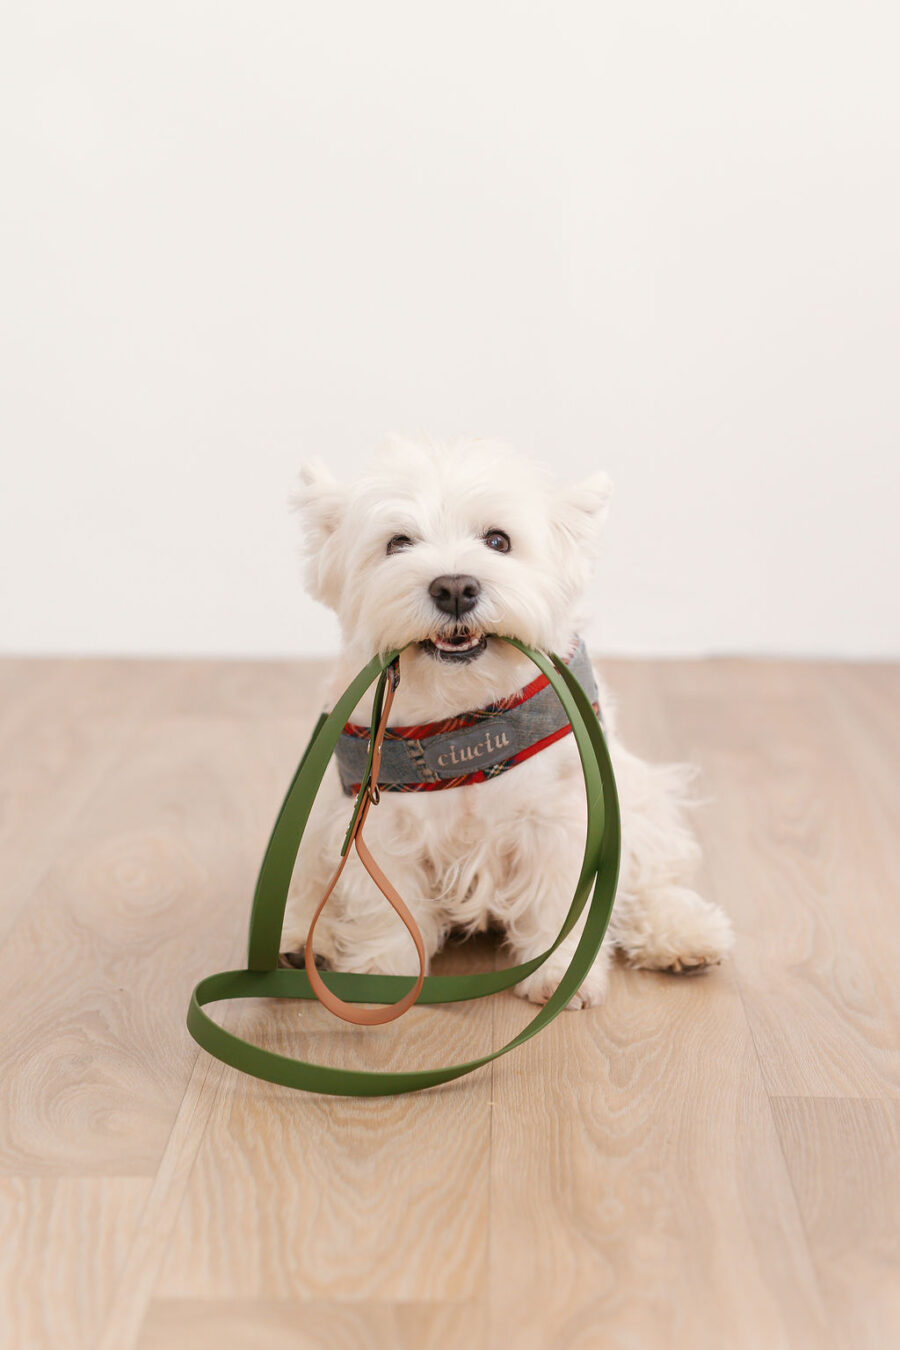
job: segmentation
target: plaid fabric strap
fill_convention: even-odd
[[[384,735],[378,790],[407,792],[439,790],[481,782],[504,773],[570,733],[572,727],[545,675],[541,675],[521,690],[500,702],[438,722],[409,727],[390,726]],[[343,790],[348,797],[357,795],[367,761],[369,727],[347,722],[338,741],[335,754]],[[584,641],[580,638],[566,663],[599,713],[597,686]]]

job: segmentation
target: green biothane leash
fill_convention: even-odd
[[[593,706],[575,676],[559,656],[545,654],[511,638],[501,638],[529,658],[552,686],[571,724],[582,766],[587,803],[587,828],[583,860],[573,899],[557,938],[544,953],[512,968],[466,975],[426,976],[416,1004],[450,1003],[486,996],[518,983],[540,967],[573,929],[591,895],[584,927],[568,967],[553,994],[521,1032],[501,1048],[467,1062],[437,1068],[381,1072],[353,1070],[305,1062],[257,1046],[220,1026],[203,1009],[215,1001],[245,998],[316,998],[305,970],[279,968],[278,961],[285,907],[296,857],[313,802],[344,727],[365,692],[376,682],[369,758],[341,854],[349,848],[352,827],[371,788],[377,802],[377,783],[371,783],[372,751],[387,680],[396,676],[397,651],[374,657],[346,689],[331,712],[320,717],[281,808],[260,869],[250,919],[247,969],[220,972],[201,980],[193,992],[187,1015],[187,1029],[200,1046],[224,1063],[263,1080],[303,1090],[346,1096],[381,1096],[410,1092],[459,1078],[519,1046],[551,1022],[576,994],[596,958],[609,921],[615,896],[621,848],[619,807],[613,771],[604,734]],[[416,977],[322,971],[327,988],[348,1003],[388,1004],[400,1001],[414,985]]]

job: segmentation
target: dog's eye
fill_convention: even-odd
[[[413,540],[407,535],[399,534],[394,536],[389,540],[386,551],[388,555],[407,549],[413,546]]]
[[[495,529],[491,529],[485,534],[484,539],[486,546],[498,552],[505,553],[509,552],[511,545],[509,536],[503,531]]]

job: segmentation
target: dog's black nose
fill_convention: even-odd
[[[475,607],[481,588],[477,579],[470,575],[448,575],[437,576],[429,586],[429,593],[436,605],[442,612],[459,617],[469,612]]]

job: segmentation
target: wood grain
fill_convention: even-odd
[[[1,1177],[0,1186],[0,1344],[3,1350],[41,1350],[48,1346],[64,1350],[95,1350],[151,1182],[146,1178],[23,1178]]]
[[[852,1099],[775,1098],[773,1108],[824,1299],[835,1330],[835,1343],[865,1350],[880,1350],[897,1342],[900,1319],[900,1102]]]
[[[0,993],[10,1029],[5,1058],[10,1109],[0,1111],[0,1171],[27,1174],[152,1174],[157,1167],[196,1053],[182,1023],[191,983],[211,964],[223,967],[240,949],[240,931],[252,886],[257,852],[265,836],[263,802],[273,810],[273,797],[247,765],[254,750],[263,765],[284,732],[268,723],[269,745],[249,744],[245,730],[228,721],[160,720],[141,734],[129,755],[78,815],[69,839],[50,865],[0,951]]]
[[[483,1308],[477,1303],[438,1304],[426,1302],[304,1301],[270,1300],[256,1302],[240,1299],[222,1302],[181,1299],[153,1301],[136,1350],[170,1350],[174,1346],[190,1346],[190,1350],[258,1350],[262,1345],[267,1350],[382,1350],[386,1347],[413,1347],[417,1350],[477,1350],[484,1345]]]
[[[344,1099],[302,1095],[233,1073],[206,1133],[157,1286],[160,1297],[343,1298],[395,1301],[470,1298],[482,1292],[487,1251],[491,1114],[489,1072],[414,1096],[379,1099]],[[246,1010],[240,1032],[268,1048],[346,1067],[420,1067],[473,1057],[491,1047],[493,1002],[415,1008],[400,1024],[362,1030],[337,1022],[317,1004],[271,1002]],[[436,969],[492,966],[492,955],[484,945],[455,954]],[[260,1206],[260,1187],[271,1199]]]
[[[900,933],[891,905],[899,859],[897,840],[878,802],[878,786],[860,772],[860,741],[830,715],[818,680],[799,676],[795,695],[764,692],[733,701],[683,695],[671,699],[672,720],[696,745],[703,734],[716,739],[702,757],[713,800],[703,816],[706,869],[715,897],[734,915],[741,937],[734,959],[740,986],[768,1089],[773,1095],[896,1096],[900,1087],[900,1006],[894,973],[900,961]]]
[[[188,992],[198,976],[241,959],[254,876],[269,829],[320,702],[322,663],[28,660],[0,662],[0,1082],[0,1345],[15,1350],[240,1350],[261,1344],[335,1350],[493,1350],[507,1346],[591,1350],[876,1348],[900,1341],[898,1084],[900,1080],[897,763],[900,758],[900,672],[896,667],[738,661],[606,663],[629,741],[646,755],[701,763],[699,828],[707,857],[699,884],[734,915],[739,938],[733,962],[695,980],[614,969],[606,1007],[568,1015],[489,1070],[414,1098],[359,1101],[303,1096],[247,1079],[198,1052],[182,1024]],[[476,1004],[418,1009],[394,1028],[352,1030],[310,1004],[237,1004],[215,1013],[271,1047],[347,1066],[421,1065],[473,1055],[510,1037],[534,1012],[509,994]],[[448,969],[493,963],[497,953],[486,941],[442,957]]]
[[[558,1346],[682,1346],[755,1350],[759,1347],[830,1346],[830,1333],[733,967],[695,978],[615,970],[606,1007],[559,1019],[511,1060],[496,1065],[492,1179],[492,1243],[502,1254],[508,1278],[491,1284],[493,1336],[512,1325],[517,1345],[540,1350],[553,1327]],[[687,749],[672,732],[648,674],[636,670],[628,682],[629,717],[639,720],[648,756],[680,759]],[[497,1004],[497,1035],[509,1036],[523,1016],[516,1005]],[[534,1093],[534,1082],[547,1084],[550,1091]]]
[[[508,1277],[492,1283],[492,1327],[497,1344],[503,1327],[514,1327],[516,1344],[539,1350],[553,1327],[559,1346],[680,1346],[745,1348],[831,1345],[824,1311],[739,995],[730,974],[722,971],[694,979],[618,970],[606,1007],[555,1023],[525,1048],[518,1062],[497,1070],[492,1177],[492,1241]],[[535,1080],[549,1085],[546,1092],[534,1093]]]

